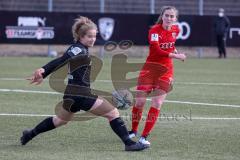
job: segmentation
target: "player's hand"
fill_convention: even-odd
[[[180,60],[185,61],[186,57],[186,55],[184,54],[180,54],[182,53],[178,54],[180,53],[176,54],[175,53],[175,58]]]
[[[27,78],[26,79],[30,81],[30,84],[34,84],[35,83],[37,85],[43,82],[43,78],[42,73],[43,73],[46,71],[42,68],[38,68],[40,69],[35,70],[32,76]]]
[[[186,55],[184,54],[179,53],[175,54],[176,53],[171,53],[170,52],[169,57],[177,59],[184,61],[185,61],[186,57]]]

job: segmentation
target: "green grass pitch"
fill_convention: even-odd
[[[97,118],[87,121],[72,121],[68,125],[38,136],[24,147],[20,145],[19,140],[22,130],[33,127],[44,118],[39,115],[50,115],[54,114],[54,107],[61,99],[62,95],[54,94],[42,93],[20,92],[23,91],[43,91],[56,92],[49,87],[47,79],[42,85],[38,86],[29,85],[27,81],[23,80],[27,76],[31,75],[34,70],[51,60],[50,58],[31,57],[0,57],[0,160],[93,160],[97,159],[106,160],[141,160],[150,159],[155,160],[159,159],[164,160],[240,160],[240,67],[239,59],[228,59],[224,60],[214,59],[189,59],[185,62],[175,61],[175,82],[173,91],[167,97],[167,101],[163,105],[161,116],[149,138],[151,144],[151,148],[142,152],[129,153],[124,151],[124,147],[120,140],[111,130],[106,119],[102,118]],[[111,64],[111,59],[107,58],[103,62],[103,67],[96,81],[92,84],[95,89],[112,92],[113,88],[110,82],[101,80],[111,80],[110,72]],[[120,111],[129,129],[131,125],[130,117],[131,115],[131,110]],[[129,62],[143,62],[143,59],[129,59]],[[145,109],[144,116],[146,116],[150,103],[148,102]],[[139,133],[141,133],[144,122],[141,122]],[[128,76],[134,76],[135,72]],[[16,114],[25,114],[21,116]]]

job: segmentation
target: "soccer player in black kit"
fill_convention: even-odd
[[[51,61],[42,67],[38,69],[33,73],[32,77],[28,78],[31,84],[40,84],[43,80],[46,77],[54,71],[66,64],[68,64],[68,83],[65,90],[63,98],[63,104],[56,115],[56,116],[47,118],[41,122],[31,130],[24,130],[22,136],[20,140],[22,145],[26,145],[30,140],[36,136],[41,133],[46,132],[66,124],[71,121],[75,113],[81,110],[87,111],[95,115],[104,117],[108,119],[111,127],[117,136],[122,140],[125,145],[125,151],[139,151],[148,148],[148,146],[131,140],[129,137],[127,129],[123,121],[120,117],[118,110],[111,104],[108,101],[101,97],[91,93],[90,82],[91,59],[88,52],[88,47],[92,47],[95,43],[97,31],[97,26],[89,19],[85,17],[78,17],[72,27],[72,32],[75,43],[68,48],[66,52],[62,56]]]

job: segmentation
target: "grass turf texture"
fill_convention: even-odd
[[[39,136],[25,146],[21,146],[19,142],[19,138],[23,129],[33,127],[45,117],[9,116],[0,115],[0,135],[1,139],[0,144],[0,160],[7,160],[11,159],[22,160],[53,160],[109,159],[130,160],[153,159],[180,160],[178,159],[191,160],[196,159],[203,160],[207,159],[214,160],[238,160],[240,157],[240,126],[239,119],[215,120],[209,119],[201,120],[193,118],[199,117],[212,118],[216,117],[221,118],[240,118],[240,108],[188,104],[172,103],[164,103],[161,113],[163,119],[159,120],[149,138],[151,142],[151,149],[142,152],[130,153],[123,151],[124,147],[118,138],[111,130],[106,119],[98,118],[87,121],[80,121],[71,122],[66,126]],[[175,61],[175,82],[173,91],[168,95],[167,100],[184,101],[217,104],[225,104],[240,105],[240,68],[238,59],[228,59],[224,60],[214,59],[188,59],[185,63]],[[35,86],[29,85],[27,81],[21,80],[5,80],[2,78],[24,78],[32,74],[32,71],[46,63],[51,59],[47,58],[11,57],[2,57],[0,60],[0,89],[16,89],[29,90],[48,91],[55,92],[49,87],[47,79],[41,86]],[[54,114],[54,107],[61,99],[62,95],[57,95],[33,93],[5,92],[0,92],[0,113],[47,114]],[[111,80],[110,71],[111,66],[110,59],[105,59],[103,68],[97,78],[99,80]],[[93,83],[93,88],[111,92],[113,88],[110,82],[98,81]],[[130,129],[131,123],[130,118],[132,110],[120,111],[125,121]],[[130,59],[129,62],[143,62],[143,59]],[[145,109],[144,116],[146,116],[150,103],[148,102]],[[139,130],[141,132],[144,123],[142,121]],[[137,73],[133,73],[129,76],[133,77]]]

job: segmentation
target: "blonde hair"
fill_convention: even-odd
[[[171,9],[175,11],[176,15],[176,18],[178,18],[178,10],[173,6],[163,6],[161,9],[160,14],[157,21],[156,20],[156,24],[162,24],[162,20],[163,14],[164,14],[166,10],[171,10]]]
[[[85,36],[88,30],[95,29],[97,32],[97,27],[95,23],[93,21],[86,17],[80,16],[79,17],[75,19],[75,22],[72,27],[72,31],[73,37],[75,42],[79,41],[81,37]]]

